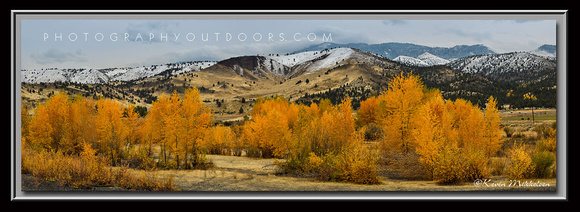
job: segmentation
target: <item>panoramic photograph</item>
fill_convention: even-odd
[[[153,15],[132,18],[102,15],[90,16],[23,18],[18,22],[15,80],[17,120],[15,141],[17,190],[27,195],[67,193],[152,193],[156,195],[204,192],[280,192],[293,191],[308,192],[379,191],[504,192],[555,193],[558,187],[557,133],[560,126],[557,122],[557,59],[557,21],[553,19],[460,19],[372,18],[276,17],[212,16],[203,18],[181,14],[170,18]]]

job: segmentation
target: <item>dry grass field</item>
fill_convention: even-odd
[[[276,159],[254,159],[245,157],[214,155],[207,155],[215,163],[215,168],[204,170],[161,170],[155,171],[157,176],[162,178],[172,176],[176,187],[183,192],[208,191],[556,191],[556,179],[529,179],[520,181],[520,185],[510,185],[510,181],[504,176],[492,176],[486,185],[477,185],[471,181],[456,185],[440,185],[434,181],[418,180],[392,179],[385,176],[380,176],[381,183],[374,185],[365,185],[341,182],[326,182],[318,181],[311,177],[301,176],[279,175],[275,164]],[[36,180],[31,176],[23,175],[23,190],[28,191],[88,191],[86,190],[60,187],[58,183]],[[94,187],[92,191],[137,191],[110,187]],[[526,182],[541,183],[537,186],[523,184]],[[135,170],[130,170],[136,174],[141,171]],[[391,167],[379,167],[383,169],[388,169]]]

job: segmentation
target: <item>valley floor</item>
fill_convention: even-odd
[[[458,185],[440,185],[433,181],[397,179],[393,179],[380,175],[381,183],[376,185],[363,185],[341,182],[325,182],[317,181],[312,177],[276,175],[275,159],[254,159],[246,157],[211,155],[207,155],[217,167],[209,170],[162,170],[156,171],[158,177],[174,176],[174,185],[183,192],[212,191],[235,191],[556,191],[556,178],[522,180],[510,186],[510,180],[503,176],[493,176],[489,179],[484,179],[478,182],[468,182]],[[22,191],[87,191],[79,189],[58,187],[58,183],[38,180],[28,175],[23,175]],[[96,187],[91,191],[130,191],[124,189],[105,187]]]

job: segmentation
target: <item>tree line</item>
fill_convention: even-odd
[[[327,98],[308,105],[292,103],[282,97],[258,98],[249,118],[243,124],[230,127],[218,125],[213,127],[213,113],[201,100],[197,88],[188,89],[182,94],[163,95],[153,103],[146,115],[140,118],[132,105],[126,107],[114,100],[101,98],[96,100],[85,98],[79,95],[71,98],[65,93],[54,94],[46,103],[38,105],[33,116],[23,115],[22,133],[28,147],[48,151],[57,151],[67,155],[79,155],[89,146],[95,150],[95,154],[105,158],[114,166],[127,161],[134,161],[141,168],[165,168],[188,169],[212,167],[205,154],[219,154],[267,158],[282,158],[287,160],[277,163],[285,173],[295,173],[312,175],[321,180],[342,181],[369,184],[379,183],[377,170],[378,160],[391,152],[402,154],[416,153],[420,156],[417,160],[426,167],[428,178],[447,183],[479,178],[489,175],[486,165],[498,150],[502,141],[496,100],[491,96],[484,110],[466,100],[444,100],[439,90],[426,88],[417,75],[401,73],[392,79],[388,89],[379,95],[360,102],[360,109],[354,113],[351,98],[347,96],[336,105]],[[376,142],[369,143],[364,137],[371,125],[380,128],[382,132]]]

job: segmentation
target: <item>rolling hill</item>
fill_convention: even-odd
[[[200,91],[204,102],[214,111],[216,120],[238,120],[249,114],[257,97],[282,96],[288,100],[308,104],[327,98],[336,103],[348,95],[353,99],[353,107],[357,110],[359,102],[386,89],[391,78],[400,72],[411,73],[419,75],[427,87],[441,90],[444,97],[450,99],[463,98],[482,106],[490,95],[495,96],[501,104],[511,104],[505,94],[512,89],[516,94],[528,92],[545,92],[547,106],[555,106],[555,80],[550,77],[555,75],[555,66],[553,61],[527,53],[499,54],[473,56],[459,59],[445,65],[441,65],[446,59],[424,52],[416,56],[424,62],[434,64],[427,66],[416,66],[391,60],[374,53],[352,48],[333,48],[313,51],[305,51],[283,55],[251,55],[229,58],[216,62],[190,62],[171,64],[154,65],[143,67],[100,69],[69,69],[25,70],[21,71],[23,104],[31,107],[45,100],[55,92],[66,91],[71,94],[96,98],[100,96],[117,99],[125,104],[134,104],[147,107],[160,96],[169,94],[174,91],[183,92],[186,88],[197,87]],[[526,82],[526,88],[511,82]],[[544,68],[539,73],[535,70],[539,67]],[[529,65],[535,69],[523,69]],[[533,73],[528,75],[521,71]],[[552,99],[548,98],[554,92]],[[493,62],[499,60],[504,62]]]

